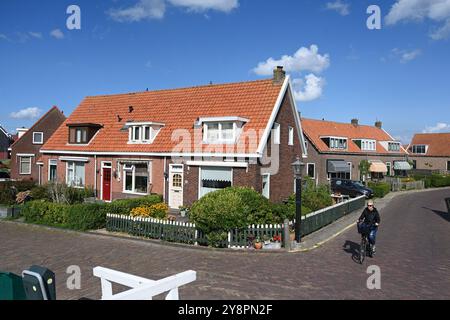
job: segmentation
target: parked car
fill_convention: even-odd
[[[6,181],[10,181],[10,177],[9,173],[0,171],[0,182]]]
[[[334,193],[339,193],[343,195],[347,195],[351,197],[355,197],[363,195],[367,198],[373,197],[373,190],[365,186],[362,182],[342,179],[333,179],[331,182],[331,188]]]

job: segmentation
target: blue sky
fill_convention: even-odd
[[[305,117],[349,122],[351,118],[359,118],[361,123],[372,124],[377,120],[383,121],[385,129],[405,142],[416,132],[450,131],[450,62],[450,0],[424,0],[420,2],[408,0],[378,0],[370,1],[326,0],[119,0],[87,1],[43,0],[39,1],[1,0],[0,8],[0,124],[11,131],[18,127],[32,125],[43,112],[57,104],[68,116],[85,96],[188,86],[268,78],[267,72],[273,64],[284,63],[295,81],[299,109]],[[380,5],[382,20],[382,30],[370,30],[366,27],[367,7],[372,4]],[[81,30],[68,30],[66,26],[66,9],[73,3],[81,8]]]

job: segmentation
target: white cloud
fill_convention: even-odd
[[[185,7],[193,11],[197,11],[201,12],[209,10],[215,10],[225,12],[229,12],[235,9],[239,6],[239,0],[168,0],[169,3],[175,6],[180,7]]]
[[[159,19],[163,19],[167,8],[167,3],[175,7],[182,7],[194,12],[204,12],[210,10],[214,10],[224,12],[229,12],[235,9],[239,6],[239,0],[140,0],[134,5],[127,8],[111,9],[107,12],[112,19],[119,22],[137,22],[142,20]]]
[[[444,123],[438,123],[434,126],[430,126],[425,128],[422,132],[423,133],[433,133],[446,132],[450,132],[450,124]]]
[[[397,48],[392,49],[392,53],[396,56],[400,58],[400,62],[404,64],[405,63],[407,63],[415,59],[420,56],[422,52],[421,51],[420,49],[410,50],[411,51],[405,50],[401,50]]]
[[[430,37],[435,40],[438,40],[446,38],[450,35],[450,0],[397,0],[386,17],[386,25],[394,25],[403,21],[418,21],[418,22],[429,19],[436,22],[443,23],[438,30],[430,34]]]
[[[329,54],[322,55],[318,54],[318,45],[311,45],[310,48],[302,47],[292,56],[286,55],[282,56],[280,59],[276,60],[271,57],[264,62],[260,62],[257,67],[253,69],[253,72],[259,75],[271,75],[277,66],[283,66],[287,72],[296,72],[309,71],[319,73],[329,67],[330,63]]]
[[[113,20],[120,22],[137,22],[142,20],[155,19],[163,19],[166,9],[166,4],[164,0],[138,0],[140,1],[133,6],[128,8],[118,9],[112,9],[107,12]]]
[[[430,37],[434,40],[440,40],[448,38],[450,35],[450,19],[448,19],[445,24],[436,30],[430,33]]]
[[[50,33],[51,36],[59,40],[65,39],[63,38],[65,37],[63,32],[59,29],[54,29],[56,30],[52,30]]]
[[[335,1],[326,3],[326,9],[329,10],[333,10],[339,13],[340,15],[345,16],[350,14],[350,9],[349,11],[350,4],[348,3],[342,2],[341,0],[337,0]]]
[[[313,74],[309,74],[305,76],[305,80],[301,79],[293,79],[294,95],[296,100],[305,102],[315,100],[321,97],[323,92],[323,89],[325,85],[325,79],[321,77],[318,77]]]
[[[9,38],[4,34],[0,34],[0,41],[1,39],[9,41]]]
[[[42,39],[43,38],[42,33],[36,32],[29,32],[29,35],[33,37],[38,39]]]
[[[34,107],[29,108],[23,109],[17,112],[12,112],[10,115],[11,118],[16,119],[29,119],[31,120],[39,117],[42,111],[41,110],[41,109]]]

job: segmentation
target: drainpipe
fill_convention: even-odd
[[[94,168],[94,193],[96,199],[97,197],[97,157],[98,156],[94,155],[94,159],[95,163]]]
[[[164,183],[163,186],[163,199],[165,203],[166,201],[166,179],[165,175],[166,171],[166,157],[164,157],[164,161],[163,178]]]

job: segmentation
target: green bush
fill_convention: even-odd
[[[17,193],[27,191],[32,189],[36,185],[34,182],[26,181],[8,181],[4,182],[0,182],[0,204],[9,206],[15,204],[16,196]]]
[[[291,221],[296,218],[295,217],[296,212],[295,195],[288,198],[290,199],[287,204],[274,203],[271,205],[271,209],[275,224],[276,223],[283,223],[286,218],[290,221]],[[306,215],[312,212],[312,210],[302,205],[302,207],[301,211],[302,215]]]
[[[48,188],[47,186],[36,186],[31,189],[31,198],[34,200],[51,200]]]
[[[227,233],[230,229],[239,228],[244,228],[252,224],[274,223],[269,201],[253,189],[238,187],[233,187],[209,193],[193,204],[190,213],[190,220],[195,223],[198,228],[204,232],[209,240],[210,245],[215,246],[219,245],[222,233]]]
[[[65,225],[69,228],[75,230],[95,230],[99,229],[104,228],[106,223],[106,219],[107,209],[105,205],[100,203],[94,203],[90,204],[76,204],[68,207],[68,212],[66,221]]]
[[[377,182],[378,183],[373,182],[369,182],[368,185],[369,188],[373,190],[374,194],[374,197],[381,198],[382,198],[388,194],[391,190],[391,186],[389,183]]]
[[[430,180],[430,187],[432,187],[436,188],[450,186],[450,175],[442,175],[434,174],[429,178]]]

